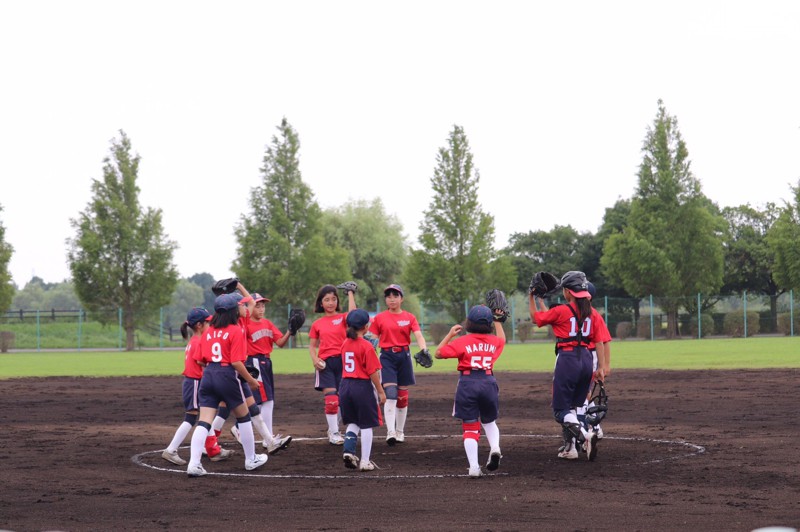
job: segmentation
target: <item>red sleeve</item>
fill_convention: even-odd
[[[443,347],[437,350],[438,355],[443,358],[460,358],[460,353],[456,349],[454,344],[455,340],[449,343]]]
[[[410,322],[410,328],[412,332],[416,332],[421,330],[418,321],[414,315],[410,313],[409,312]]]
[[[601,314],[595,309],[593,309],[592,318],[594,323],[592,338],[595,343],[603,343],[610,342],[612,338],[605,322]]]
[[[244,334],[230,334],[230,359],[231,363],[239,361],[244,362],[246,359],[246,340]]]

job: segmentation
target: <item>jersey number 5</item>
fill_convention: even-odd
[[[354,372],[355,369],[354,352],[345,352],[344,355],[344,370],[350,373]]]

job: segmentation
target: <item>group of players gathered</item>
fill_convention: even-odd
[[[299,327],[295,321],[285,333],[264,317],[267,298],[257,293],[252,294],[236,279],[235,290],[215,297],[214,314],[199,306],[190,310],[180,332],[187,340],[183,386],[184,418],[161,457],[175,465],[186,465],[190,478],[208,474],[200,461],[205,453],[212,462],[229,459],[235,452],[221,447],[217,439],[231,412],[236,419],[231,431],[243,448],[246,471],[264,466],[269,456],[288,448],[293,437],[272,433],[275,390],[271,354],[275,346],[284,347]],[[355,305],[356,283],[350,282],[337,286],[325,285],[318,291],[313,311],[322,315],[309,326],[309,352],[315,375],[314,389],[323,393],[328,443],[343,447],[342,460],[346,468],[369,472],[379,467],[371,459],[374,427],[386,425],[386,444],[393,446],[404,442],[410,387],[416,383],[410,345],[412,336],[428,357],[427,345],[416,316],[402,308],[404,293],[400,286],[392,283],[383,290],[387,310],[372,316]],[[562,427],[565,442],[558,452],[559,459],[577,459],[582,451],[590,461],[596,457],[604,406],[592,408],[590,390],[593,381],[601,384],[610,371],[610,335],[601,315],[591,305],[594,288],[582,272],[566,272],[558,285],[567,304],[547,307],[542,299],[530,293],[530,316],[539,328],[550,325],[557,340],[552,405],[555,419]],[[452,416],[461,420],[469,477],[483,477],[478,448],[482,428],[490,447],[485,470],[496,471],[501,462],[500,431],[496,423],[499,413],[499,388],[492,368],[505,347],[504,310],[478,305],[470,308],[465,323],[454,325],[435,349],[436,359],[456,358],[459,375]],[[177,451],[194,426],[188,463]],[[348,313],[341,310],[339,289],[347,295]],[[256,431],[266,453],[256,452]]]

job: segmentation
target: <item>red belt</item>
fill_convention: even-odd
[[[391,347],[387,347],[383,348],[384,350],[394,352],[400,352],[408,350],[408,346],[393,346]]]
[[[482,373],[488,375],[492,375],[492,370],[485,370],[474,369],[470,370],[462,370],[460,373],[463,375],[469,375],[473,372],[478,373]]]

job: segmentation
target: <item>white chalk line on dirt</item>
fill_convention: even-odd
[[[310,479],[383,479],[391,478],[400,479],[420,479],[468,477],[468,474],[431,474],[409,475],[395,475],[378,473],[387,469],[381,469],[374,472],[360,473],[356,472],[346,475],[271,474],[255,473],[229,473],[208,471],[206,476],[240,477]],[[707,449],[703,446],[680,440],[671,440],[637,437],[605,436],[602,440],[636,441],[648,443],[671,445],[677,445],[688,448],[692,451],[687,454],[669,457],[662,457],[634,464],[639,465],[657,463],[703,454]],[[167,467],[162,467],[146,463],[142,459],[147,456],[159,454],[163,450],[155,450],[141,453],[131,457],[131,461],[135,464],[152,470],[170,473],[186,474],[186,470]],[[562,438],[559,436],[535,434],[503,434],[501,438],[516,438],[547,439]],[[459,433],[454,435],[407,435],[406,438],[423,439],[434,439],[463,438]],[[326,441],[328,437],[296,437],[291,441]],[[509,473],[485,473],[485,476],[507,476]],[[179,448],[188,450],[189,446],[184,446]],[[618,465],[630,465],[630,462]]]

